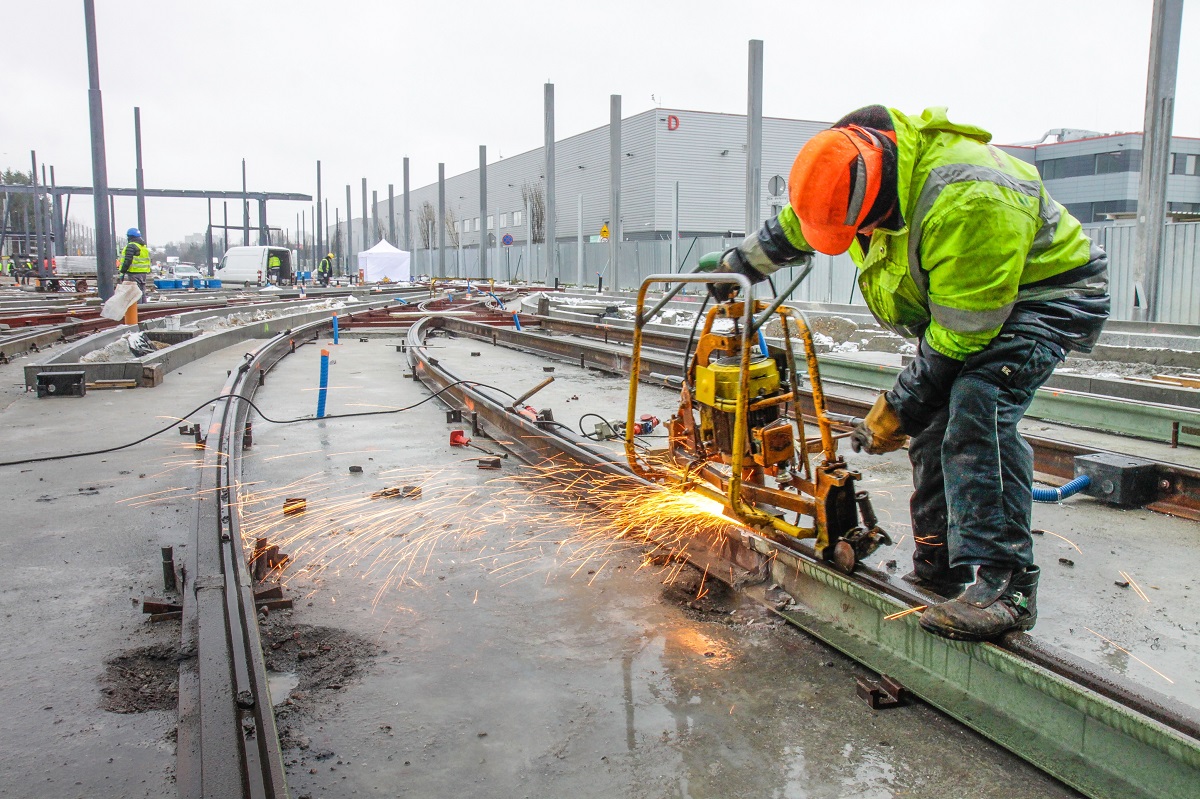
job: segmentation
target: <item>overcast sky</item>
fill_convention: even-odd
[[[385,198],[387,183],[402,184],[402,157],[411,157],[413,187],[435,182],[439,160],[450,176],[478,166],[478,146],[486,143],[490,162],[541,146],[543,82],[555,83],[558,138],[607,124],[610,94],[622,94],[625,117],[655,106],[745,114],[748,40],[765,41],[765,115],[831,121],[854,108],[877,101],[915,114],[928,105],[949,105],[951,118],[983,125],[1002,143],[1033,140],[1052,127],[1077,127],[1107,132],[1142,130],[1152,0],[907,0],[750,3],[707,0],[440,2],[317,2],[313,0],[96,0],[109,185],[134,185],[133,107],[140,106],[147,187],[239,190],[241,159],[247,158],[250,190],[315,192],[315,161],[320,158],[329,206],[344,204],[345,184],[352,183],[357,214],[363,176]],[[28,170],[30,149],[56,169],[58,183],[91,185],[86,52],[82,0],[6,0],[2,16],[9,46],[0,69],[0,166]],[[1200,13],[1193,2],[1184,12],[1174,134],[1200,137]],[[149,201],[147,226],[152,245],[204,229],[207,209],[202,201]],[[275,203],[270,224],[294,229],[299,204]],[[136,225],[134,201],[117,199],[117,227]],[[79,196],[71,203],[72,218],[90,223],[90,201]]]

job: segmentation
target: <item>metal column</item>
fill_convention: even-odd
[[[327,252],[323,245],[325,232],[322,223],[322,201],[321,174],[321,163],[319,159],[316,163],[316,177],[317,181],[316,202],[316,207],[314,220],[316,240],[315,242],[316,250],[320,251],[320,257],[324,257],[324,252]],[[318,258],[318,252],[313,252],[314,259]],[[314,269],[317,262],[314,260]]]
[[[212,231],[212,209],[211,198],[207,198],[207,209],[208,223],[206,235],[206,267],[205,272],[209,277],[213,277],[213,261],[214,253]]]
[[[757,230],[762,221],[760,213],[762,145],[763,44],[762,40],[749,40],[747,127],[746,194],[745,236]]]
[[[438,216],[436,222],[438,230],[438,277],[446,277],[445,256],[445,172],[444,163],[438,163]]]
[[[1167,208],[1166,197],[1181,28],[1183,0],[1154,0],[1152,23],[1138,207],[1138,257],[1135,262],[1133,319],[1155,321],[1158,317],[1159,281]]]
[[[362,227],[363,237],[361,247],[364,251],[371,246],[371,237],[369,231],[368,209],[367,205],[368,195],[367,179],[363,176],[362,181],[362,206],[363,212]]]
[[[544,239],[547,251],[547,262],[546,281],[549,285],[552,275],[558,277],[557,251],[555,171],[554,88],[553,83],[545,83],[544,88],[544,129],[545,181],[546,191],[545,200]]]
[[[578,289],[582,290],[585,278],[584,259],[583,207],[583,195],[579,194],[577,200],[577,281],[576,285]]]
[[[479,274],[482,278],[487,275],[487,237],[488,227],[486,223],[487,211],[487,176],[486,145],[479,145],[479,170],[480,216],[481,226],[479,250],[480,254],[479,269]],[[499,237],[498,217],[494,219],[497,229],[495,234]]]
[[[138,228],[144,238],[148,241],[146,225],[145,195],[140,120],[140,107],[134,107],[135,141],[136,169],[135,175],[137,195],[137,212]]]
[[[352,257],[353,247],[353,220],[352,205],[351,184],[346,184],[347,217],[346,215],[347,227],[346,234],[344,238],[346,245],[344,253],[343,274],[348,275],[353,271]]]
[[[243,157],[242,162],[242,183],[243,205],[243,246],[249,246],[249,202],[247,194],[246,162]]]
[[[677,272],[681,271],[678,254],[679,242],[680,235],[679,228],[679,190],[680,186],[679,181],[675,181],[673,188],[673,211],[672,234],[670,251],[671,265],[670,272]]]
[[[403,194],[402,211],[404,220],[403,229],[404,250],[411,252],[410,197],[409,187],[410,167],[408,157],[403,157]]]
[[[66,240],[66,220],[61,207],[61,196],[53,191],[56,186],[55,171],[53,166],[50,167],[51,206],[52,214],[51,221],[53,233],[53,250],[56,255],[67,255]]]
[[[388,229],[388,239],[389,243],[395,246],[397,242],[396,237],[395,214],[394,203],[394,184],[388,184],[388,218],[389,222]]]
[[[49,272],[46,249],[43,232],[43,214],[40,201],[39,185],[38,181],[36,151],[31,151],[32,170],[31,175],[31,184],[35,191],[31,196],[34,221],[34,240],[37,251],[36,274],[40,277],[47,277]]]
[[[621,95],[610,95],[610,189],[609,256],[611,286],[615,290],[619,290],[619,250],[621,202]]]
[[[89,80],[89,105],[95,222],[95,249],[97,261],[97,284],[100,297],[104,301],[112,296],[114,289],[114,279],[112,265],[115,261],[114,242],[110,234],[111,226],[108,201],[108,187],[101,93],[98,72],[98,54],[94,0],[84,0],[84,4]]]

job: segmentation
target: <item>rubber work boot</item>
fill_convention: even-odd
[[[974,641],[993,638],[1011,629],[1029,630],[1035,626],[1037,614],[1036,597],[1040,567],[1030,566],[1015,574],[1004,568],[981,566],[977,570],[976,580],[957,598],[930,608],[923,613],[920,620],[921,627],[934,634],[952,639]]]

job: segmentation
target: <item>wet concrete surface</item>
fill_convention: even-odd
[[[110,659],[151,645],[178,649],[179,623],[147,625],[139,605],[143,596],[163,596],[160,546],[174,546],[179,558],[189,537],[195,480],[188,443],[173,432],[133,448],[88,458],[0,468],[0,624],[0,702],[5,720],[0,726],[0,797],[174,797],[175,709],[118,714],[101,708],[113,696],[104,680]],[[239,360],[245,348],[240,345],[168,374],[164,385],[154,389],[92,391],[82,398],[41,399],[23,390],[23,358],[0,368],[0,460],[91,450],[123,444],[171,422],[170,414],[184,413],[220,391],[229,365]],[[175,689],[134,669],[124,670],[133,692],[159,693]],[[163,490],[181,497],[141,507],[132,498]]]
[[[890,711],[871,711],[854,694],[857,665],[697,574],[649,562],[636,545],[590,542],[571,511],[533,494],[516,503],[511,479],[525,468],[510,457],[499,472],[478,470],[474,453],[451,447],[443,408],[434,401],[402,414],[281,426],[258,424],[244,477],[260,495],[244,509],[261,532],[291,539],[296,560],[283,576],[296,610],[272,615],[272,622],[342,629],[378,647],[357,678],[333,687],[275,698],[289,728],[288,779],[294,797],[370,796],[887,797],[1069,797],[1077,794],[919,702]],[[569,425],[585,411],[623,419],[625,381],[473,342],[432,341],[451,370],[518,394],[544,377],[541,365],[554,365],[557,381],[530,401]],[[404,406],[430,394],[403,376],[408,362],[387,339],[345,337],[332,354],[330,414]],[[280,417],[310,414],[316,404],[317,347],[304,347],[272,372],[258,397]],[[369,499],[372,493],[404,483],[424,486],[419,499]],[[283,496],[307,496],[309,521],[282,517]],[[643,388],[646,412],[669,412],[675,395]]]

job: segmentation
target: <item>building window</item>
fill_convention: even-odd
[[[1197,154],[1175,153],[1172,158],[1171,174],[1188,175],[1200,175],[1200,158]]]
[[[1036,163],[1044,181],[1102,174],[1140,172],[1141,158],[1141,150],[1120,150],[1106,153],[1079,155],[1053,159],[1047,159]]]
[[[520,227],[523,223],[523,211],[513,211],[513,226]]]
[[[485,229],[489,230],[494,229],[493,222],[493,216],[490,215],[486,217],[486,225]]]

